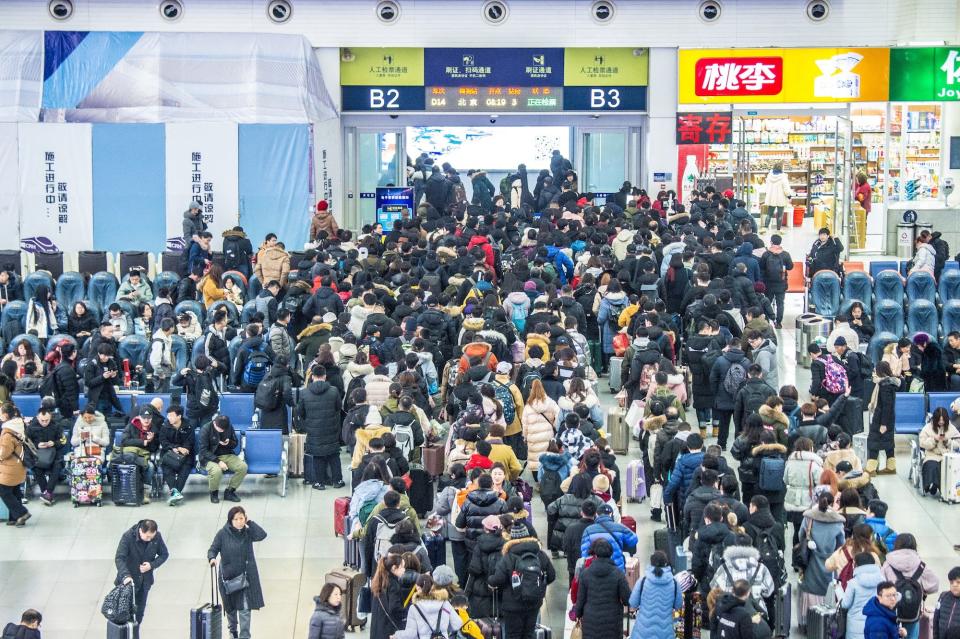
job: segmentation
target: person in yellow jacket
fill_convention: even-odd
[[[355,431],[356,442],[351,461],[351,468],[354,469],[358,468],[364,456],[369,449],[369,444],[370,440],[380,437],[385,433],[392,432],[390,428],[382,424],[382,419],[378,410],[372,410],[368,412],[366,423],[363,428],[360,428]]]
[[[620,313],[618,320],[618,325],[622,328],[628,328],[633,317],[641,308],[639,302],[639,298],[634,299],[634,296],[630,296],[630,304]]]
[[[464,637],[468,637],[472,639],[485,639],[479,626],[475,621],[471,619],[468,609],[468,598],[462,594],[457,594],[452,597],[450,603],[456,612],[462,623],[459,634]]]

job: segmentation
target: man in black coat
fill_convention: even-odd
[[[191,429],[198,429],[215,415],[219,407],[219,394],[216,389],[216,381],[211,371],[212,359],[200,353],[195,360],[194,368],[185,368],[175,374],[171,380],[172,385],[183,387],[186,393],[186,416],[188,424]]]
[[[66,344],[61,347],[62,360],[50,374],[53,378],[54,393],[58,409],[63,417],[70,417],[79,414],[79,398],[80,390],[77,373],[74,367],[77,356],[76,350],[72,344]]]
[[[711,630],[711,637],[715,634],[720,639],[752,639],[756,637],[769,636],[769,628],[761,615],[748,606],[748,601],[751,596],[751,584],[745,580],[737,580],[733,585],[733,593],[728,592],[721,595],[717,602],[716,617],[716,628]]]
[[[305,390],[300,393],[299,401],[294,409],[302,428],[307,434],[304,451],[306,458],[303,464],[310,463],[312,458],[314,483],[312,488],[323,491],[328,483],[335,488],[341,488],[345,486],[342,476],[340,457],[340,395],[336,388],[327,381],[325,368],[321,365],[314,365],[310,371],[310,380]]]
[[[433,166],[431,174],[424,185],[425,198],[428,203],[441,213],[445,211],[452,198],[452,184],[441,172],[439,167]]]
[[[537,619],[543,603],[543,595],[536,601],[524,600],[519,594],[525,589],[512,587],[516,569],[525,556],[535,555],[540,567],[541,594],[545,595],[546,586],[555,581],[556,573],[548,555],[543,551],[537,538],[531,535],[523,521],[515,521],[509,531],[510,540],[505,543],[502,557],[497,565],[496,571],[488,577],[488,584],[500,588],[501,598],[501,613],[506,619],[506,639],[525,639],[533,637]]]
[[[119,373],[114,356],[114,349],[109,343],[101,342],[97,347],[95,357],[91,358],[84,368],[83,374],[88,402],[105,415],[110,414],[111,408],[115,414],[123,415],[125,411],[118,398],[115,387],[119,384]]]
[[[149,591],[154,582],[154,571],[168,560],[169,554],[155,520],[143,519],[124,533],[121,538],[115,556],[115,563],[117,570],[115,585],[126,584],[133,584],[135,591],[136,613],[136,622],[142,623]]]
[[[684,535],[695,533],[704,524],[703,513],[707,504],[723,496],[717,488],[718,475],[716,471],[710,468],[701,470],[700,477],[700,485],[692,490],[687,496],[683,506],[682,530]]]
[[[741,431],[746,417],[757,412],[760,406],[771,396],[776,396],[778,392],[763,380],[763,368],[758,364],[750,364],[747,370],[747,379],[735,397],[733,418],[737,434]]]

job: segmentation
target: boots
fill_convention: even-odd
[[[864,469],[867,474],[872,475],[878,474],[877,473],[879,463],[877,459],[869,459],[866,463],[865,469]]]
[[[888,457],[886,460],[886,465],[885,469],[878,471],[878,474],[889,475],[896,474],[896,461],[894,457]]]
[[[240,502],[241,500],[236,494],[235,490],[233,488],[229,488],[224,491],[223,500],[231,502]]]
[[[217,491],[210,491],[210,499],[211,503],[220,503],[219,493],[218,489]]]

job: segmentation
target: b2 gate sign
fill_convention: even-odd
[[[414,111],[475,112],[614,111],[646,111],[649,50],[642,48],[590,48],[576,49],[542,48],[492,49],[478,48],[435,48],[421,49],[399,48],[341,49],[341,95],[343,111],[391,112]]]
[[[394,221],[401,219],[403,210],[406,209],[411,217],[413,216],[414,191],[412,187],[376,187],[376,222],[382,224],[386,232],[392,229]]]

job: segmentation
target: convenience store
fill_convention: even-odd
[[[894,225],[889,221],[906,208],[937,207],[945,151],[941,142],[944,104],[936,98],[929,75],[950,49],[835,48],[823,49],[684,50],[680,52],[678,128],[684,124],[682,117],[705,109],[729,108],[731,136],[727,144],[685,145],[678,147],[680,175],[691,173],[686,167],[690,154],[697,163],[698,183],[732,188],[754,214],[759,215],[765,198],[765,181],[774,163],[781,163],[794,193],[791,203],[798,213],[786,215],[788,221],[827,225],[853,249],[887,252]],[[870,216],[858,215],[852,197],[859,172],[865,175],[873,193]]]

